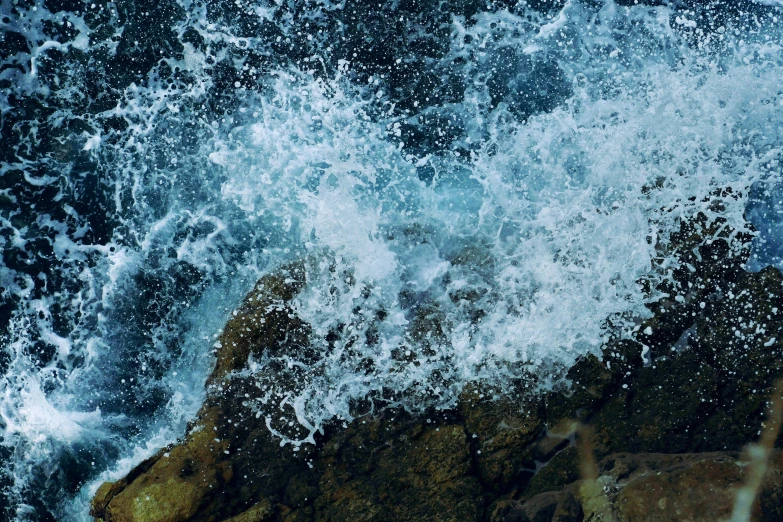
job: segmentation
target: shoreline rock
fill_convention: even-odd
[[[783,274],[771,267],[754,274],[742,270],[748,239],[695,220],[670,241],[689,269],[674,272],[663,284],[671,297],[651,306],[655,316],[639,325],[632,338],[613,338],[603,347],[603,359],[587,355],[568,371],[572,389],[536,395],[522,378],[517,392],[467,387],[453,410],[411,414],[394,407],[359,418],[345,426],[335,422],[311,445],[281,447],[262,418],[257,418],[248,406],[261,393],[244,368],[249,356],[307,350],[308,329],[285,305],[304,284],[303,265],[293,265],[262,279],[225,327],[204,406],[183,440],[139,465],[125,479],[101,486],[93,500],[92,515],[103,522],[267,521],[354,520],[512,521],[663,520],[728,520],[736,493],[748,478],[739,450],[758,439],[775,379],[783,376]],[[783,455],[773,451],[754,520],[780,520],[783,515]]]

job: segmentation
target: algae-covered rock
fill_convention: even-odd
[[[481,520],[483,509],[482,489],[476,477],[471,474],[472,463],[468,438],[462,425],[447,421],[429,424],[413,420],[401,425],[385,418],[357,423],[327,443],[323,450],[320,465],[323,472],[319,484],[321,494],[315,502],[315,518],[319,520],[408,520],[475,521]]]
[[[500,522],[579,522],[593,520],[609,520],[619,522],[707,522],[728,521],[733,513],[737,491],[746,484],[748,467],[737,458],[737,453],[703,453],[699,454],[618,454],[609,456],[599,463],[598,494],[608,510],[600,517],[592,516],[584,481],[575,482],[558,490],[540,493],[526,500],[498,502],[490,514],[490,520]],[[763,499],[778,496],[783,492],[780,476],[781,454],[777,453],[771,460],[772,467],[762,488],[761,500],[753,511],[753,520],[766,521],[778,520],[781,507],[770,502],[765,504]]]
[[[459,410],[464,420],[464,425],[476,449],[474,457],[479,478],[486,489],[498,493],[506,491],[515,484],[523,484],[532,475],[535,468],[535,459],[545,459],[543,452],[533,442],[540,438],[544,428],[544,424],[540,414],[541,401],[535,397],[523,395],[524,399],[514,398],[508,395],[497,396],[490,390],[485,390],[475,387],[470,387],[463,392],[459,402]]]
[[[660,466],[660,462],[652,461],[658,469],[629,480],[616,496],[615,504],[619,519],[623,521],[706,520],[716,521],[730,519],[737,490],[743,485],[743,470],[736,461],[725,456],[718,455],[713,457],[704,457],[694,462]]]
[[[259,390],[245,379],[232,379],[231,372],[245,366],[251,354],[259,354],[266,350],[293,349],[304,335],[283,306],[301,286],[299,265],[293,265],[262,279],[229,321],[220,337],[216,366],[208,382],[208,396],[195,421],[191,423],[187,436],[179,443],[163,450],[141,464],[122,480],[114,484],[105,484],[99,489],[92,506],[93,515],[106,521],[139,522],[177,522],[189,520],[225,520],[237,515],[249,520],[272,515],[271,499],[281,498],[288,482],[308,468],[302,458],[295,457],[291,451],[280,447],[264,424],[249,416],[243,403]],[[292,344],[281,345],[284,339]]]
[[[283,447],[269,429],[301,438],[298,425],[289,425],[282,415],[261,415],[254,405],[263,402],[275,411],[263,387],[294,391],[300,384],[296,370],[274,362],[265,366],[262,375],[249,371],[249,360],[310,360],[309,327],[295,315],[290,304],[305,283],[305,264],[293,264],[261,279],[230,319],[219,340],[215,369],[208,380],[207,399],[182,441],[157,453],[121,480],[100,487],[93,501],[92,514],[105,522],[274,521],[374,520],[379,521],[545,521],[576,522],[611,518],[628,522],[652,520],[717,520],[728,517],[738,489],[747,481],[747,469],[736,452],[756,440],[768,406],[773,381],[783,375],[780,355],[783,338],[783,276],[773,267],[754,274],[742,270],[747,239],[702,219],[682,228],[669,247],[690,269],[676,270],[656,283],[665,296],[649,306],[654,315],[631,330],[614,333],[598,355],[584,356],[568,372],[571,388],[539,393],[535,376],[521,373],[502,388],[476,384],[465,387],[454,409],[413,414],[398,407],[358,415],[351,423],[333,422],[309,444]],[[779,520],[783,509],[783,460],[776,452],[754,508],[760,520]],[[441,315],[436,303],[425,303],[412,314],[410,340],[426,346],[442,342]]]
[[[246,511],[225,521],[226,522],[262,522],[266,520],[270,520],[274,513],[274,511],[269,501],[265,500],[255,505]]]

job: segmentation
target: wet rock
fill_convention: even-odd
[[[736,453],[703,453],[699,454],[617,454],[608,457],[598,464],[601,471],[598,481],[603,499],[609,507],[609,519],[619,522],[677,521],[710,522],[729,519],[733,512],[736,494],[746,481],[746,466],[738,459]],[[489,520],[500,522],[537,521],[581,522],[585,520],[601,520],[601,518],[591,518],[583,480],[556,491],[541,493],[527,500],[498,503]],[[754,520],[777,520],[781,505],[772,502],[764,502],[764,498],[779,498],[783,485],[780,478],[781,454],[777,453],[772,460],[772,470],[768,475],[758,504],[753,512]]]
[[[299,265],[292,265],[271,276],[263,278],[230,320],[219,340],[220,347],[215,368],[208,382],[208,397],[183,441],[158,453],[135,468],[128,476],[114,484],[105,484],[99,489],[92,506],[93,515],[106,521],[130,522],[204,520],[224,520],[237,515],[241,521],[269,515],[273,500],[281,500],[287,485],[308,469],[303,458],[295,456],[289,448],[281,448],[263,422],[249,416],[244,404],[259,390],[246,379],[232,378],[232,372],[244,366],[251,354],[280,349],[283,340],[300,340],[304,336],[282,306],[300,288]],[[283,348],[294,349],[296,343]]]
[[[229,457],[232,451],[241,451],[241,447],[236,449],[231,443],[232,439],[220,420],[221,412],[213,405],[208,405],[203,411],[197,423],[183,443],[163,450],[144,464],[145,471],[113,485],[103,487],[93,504],[93,510],[101,518],[108,521],[182,521],[194,519],[211,520],[224,520],[223,513],[242,511],[262,501],[259,497],[273,488],[254,477],[250,482],[259,481],[258,486],[250,491],[243,484],[245,480],[240,480],[236,473],[242,469]],[[265,471],[282,480],[288,477],[280,473],[279,465],[287,462],[284,456],[273,455],[275,445],[267,444],[264,453],[276,461]],[[261,513],[261,509],[257,504],[255,513]],[[288,472],[296,472],[295,464]],[[248,517],[254,513],[251,507]]]
[[[780,340],[782,323],[775,320],[776,310],[783,310],[780,300],[783,283],[779,270],[770,268],[758,273],[743,273],[734,281],[725,281],[699,303],[704,303],[680,345],[658,353],[649,366],[636,368],[633,377],[612,393],[606,403],[587,419],[596,427],[597,452],[604,454],[621,451],[648,452],[671,452],[735,450],[753,439],[763,418],[774,378],[783,375]]]
[[[271,518],[274,513],[269,501],[267,499],[266,501],[260,502],[245,512],[241,513],[241,514],[226,520],[225,522],[262,522]]]
[[[481,520],[483,509],[483,489],[473,471],[472,445],[458,413],[439,412],[430,418],[411,416],[400,410],[388,410],[374,417],[364,417],[343,428],[332,427],[317,451],[307,444],[297,451],[291,446],[282,447],[269,431],[265,418],[254,415],[248,405],[259,398],[259,388],[253,378],[241,372],[249,358],[266,353],[294,353],[306,349],[307,331],[285,304],[301,287],[301,265],[293,265],[262,279],[229,321],[219,340],[216,367],[209,379],[207,400],[183,441],[156,454],[118,482],[104,484],[96,494],[92,507],[93,516],[104,521],[175,522],[190,520],[381,520]]]
[[[463,426],[448,421],[435,426],[415,421],[403,424],[404,428],[387,418],[382,418],[353,425],[326,444],[322,453],[320,487],[321,494],[315,502],[315,518],[319,520],[405,520],[480,521],[483,510],[482,489],[477,479],[470,472],[471,465],[470,446]]]
[[[575,482],[580,478],[579,473],[579,456],[575,447],[570,446],[559,452],[534,475],[525,489],[523,493],[523,497],[534,497],[539,494],[544,492],[559,491],[568,485]]]
[[[736,491],[743,483],[742,469],[735,460],[723,455],[701,457],[694,461],[684,457],[680,463],[680,456],[670,463],[670,457],[666,456],[659,458],[653,457],[647,462],[635,462],[640,466],[628,480],[628,484],[621,488],[614,501],[619,519],[624,521],[683,520],[715,520],[728,519],[731,515]]]
[[[304,268],[302,264],[296,263],[282,268],[276,273],[262,278],[227,323],[219,340],[216,364],[207,384],[214,383],[226,377],[230,372],[243,368],[251,355],[259,356],[266,351],[274,353],[284,350],[293,352],[305,349],[307,342],[307,328],[291,314],[286,303],[304,286]]]
[[[485,489],[499,493],[516,484],[522,484],[533,475],[535,468],[535,459],[544,458],[543,451],[533,444],[540,436],[544,428],[543,420],[540,415],[541,402],[530,397],[524,400],[515,400],[506,396],[495,398],[489,390],[484,390],[490,398],[485,398],[481,389],[469,388],[463,393],[459,403],[459,410],[463,417],[465,428],[476,448],[475,458],[478,475]]]
[[[578,485],[575,484],[562,490],[541,493],[524,502],[501,502],[496,505],[489,518],[490,522],[581,522],[585,519],[581,501],[579,499]]]
[[[621,454],[605,459],[601,464],[605,469],[602,479],[608,486],[617,518],[622,522],[639,521],[675,521],[684,520],[703,521],[730,520],[734,508],[737,490],[746,484],[749,466],[735,453],[703,453],[673,455],[660,454],[644,455]],[[783,455],[778,451],[770,459],[770,467],[760,495],[761,499],[780,495],[782,486]],[[758,502],[752,512],[752,520],[777,520],[781,506],[770,503]]]
[[[653,520],[716,520],[729,517],[737,490],[747,481],[747,469],[737,451],[756,440],[768,405],[773,381],[782,375],[783,276],[773,267],[754,274],[742,270],[748,238],[712,223],[697,220],[674,238],[669,253],[691,268],[668,272],[649,287],[667,295],[649,306],[654,316],[608,340],[600,356],[584,356],[568,371],[571,387],[540,394],[534,377],[523,373],[503,389],[471,384],[463,392],[454,410],[413,415],[395,407],[360,415],[352,423],[334,422],[310,444],[281,446],[268,427],[281,431],[299,429],[256,414],[252,405],[263,398],[257,375],[247,371],[248,360],[269,354],[308,359],[308,328],[287,305],[305,284],[304,265],[296,263],[262,279],[229,321],[219,341],[215,370],[209,378],[206,402],[182,441],[140,464],[123,480],[101,486],[93,500],[93,516],[107,522],[414,520],[458,521],[580,521],[612,518],[626,522]],[[783,509],[783,458],[776,452],[755,508],[758,520],[780,520]],[[438,308],[427,305],[417,310],[411,332],[422,344],[442,337]],[[292,369],[268,365],[262,378],[281,389],[295,389],[299,379]]]

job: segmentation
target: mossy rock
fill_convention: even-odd
[[[601,491],[595,484],[579,480],[585,457],[570,443],[587,439],[599,461],[598,472],[622,507],[612,504],[615,514],[635,522],[654,496],[632,496],[633,488],[619,494],[636,479],[673,505],[685,500],[672,490],[696,482],[698,473],[711,471],[731,481],[718,488],[726,494],[745,476],[731,473],[737,457],[723,452],[719,464],[710,464],[703,453],[675,463],[670,456],[649,456],[653,452],[735,451],[756,439],[774,379],[783,374],[780,357],[783,338],[783,277],[775,268],[749,274],[738,268],[744,254],[724,238],[707,246],[696,232],[685,230],[680,241],[685,247],[713,254],[722,271],[703,264],[674,278],[677,288],[695,286],[682,300],[668,299],[650,306],[655,315],[640,324],[633,335],[612,337],[600,354],[581,357],[567,374],[572,386],[541,395],[534,379],[520,366],[518,382],[509,382],[504,389],[473,385],[465,388],[454,410],[411,414],[399,408],[387,408],[371,414],[358,413],[352,423],[332,422],[312,445],[282,447],[268,429],[266,417],[256,415],[250,405],[263,397],[256,376],[245,371],[249,357],[289,355],[307,361],[309,328],[294,315],[289,303],[304,285],[306,264],[296,263],[261,279],[224,328],[204,405],[182,441],[140,464],[124,479],[100,487],[93,501],[93,515],[105,522],[265,521],[380,520],[538,520],[575,522],[596,514],[601,494],[587,499],[585,491]],[[442,313],[428,301],[414,311],[409,340],[428,346],[443,340]],[[270,364],[262,376],[283,390],[298,386],[296,374]],[[762,513],[778,513],[782,488],[769,486],[760,497]],[[782,483],[778,461],[774,462],[772,480]],[[642,356],[643,345],[650,348],[646,363]],[[653,471],[668,474],[660,480],[652,477]],[[274,424],[279,430],[298,429]]]
[[[573,446],[570,446],[559,452],[535,474],[525,489],[522,494],[522,498],[531,498],[541,493],[561,490],[570,484],[576,482],[580,477],[580,461],[577,449]]]

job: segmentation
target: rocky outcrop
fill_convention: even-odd
[[[585,356],[569,372],[571,389],[531,394],[529,378],[502,389],[467,387],[453,410],[413,415],[394,408],[361,417],[345,426],[335,423],[312,445],[282,447],[248,405],[259,397],[259,388],[243,370],[250,356],[307,350],[308,328],[285,305],[303,287],[303,266],[295,264],[262,279],[224,329],[205,404],[183,440],[142,463],[124,479],[101,486],[93,502],[93,516],[105,522],[418,520],[439,521],[551,521],[618,520],[630,522],[669,520],[728,521],[739,490],[751,481],[756,468],[740,450],[758,439],[767,415],[774,380],[782,376],[783,319],[783,275],[773,267],[754,274],[743,270],[748,238],[697,218],[672,238],[671,247],[683,266],[656,284],[670,296],[652,306],[654,317],[638,325],[632,335],[617,335],[603,347],[603,357]],[[754,520],[783,520],[783,454],[769,450],[768,470],[752,502]],[[280,378],[295,386],[295,376],[281,371]]]
[[[626,522],[728,521],[733,513],[737,491],[746,483],[748,469],[735,453],[716,452],[691,454],[617,454],[604,458],[599,465],[600,474],[596,482],[600,489],[598,506],[607,508],[608,519]],[[489,520],[523,522],[543,521],[572,522],[587,520],[601,520],[594,498],[592,504],[585,481],[577,481],[559,490],[541,493],[523,501],[498,502]],[[772,457],[772,469],[754,513],[754,520],[779,520],[783,513],[779,498],[783,487],[783,455],[779,452]]]

